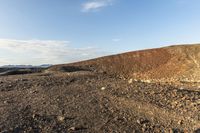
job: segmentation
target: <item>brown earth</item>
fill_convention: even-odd
[[[104,57],[88,61],[63,65],[54,66],[42,72],[33,74],[0,76],[0,132],[5,133],[16,132],[14,133],[23,132],[45,132],[94,133],[139,133],[143,132],[152,133],[158,133],[162,132],[171,133],[179,133],[183,132],[188,133],[193,132],[200,133],[200,90],[198,86],[199,77],[200,45],[192,45],[190,46],[178,46],[132,52],[111,56]]]
[[[200,43],[195,45],[184,45],[167,47],[161,48],[153,49],[138,51],[131,52],[115,55],[99,58],[87,61],[80,62],[63,65],[54,66],[49,70],[54,71],[59,71],[64,68],[70,66],[76,66],[87,69],[92,69],[92,68],[101,72],[105,72],[111,74],[117,75],[119,76],[132,78],[138,80],[149,80],[157,82],[194,82],[200,82]]]

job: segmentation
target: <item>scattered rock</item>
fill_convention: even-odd
[[[146,130],[146,128],[142,127],[142,131],[145,132]]]
[[[200,104],[200,99],[199,99],[195,102],[198,104]]]
[[[32,94],[38,92],[35,90],[30,90],[29,93]],[[25,90],[25,87],[24,88]]]
[[[133,79],[132,78],[128,80],[128,82],[129,84],[133,83]]]
[[[57,120],[61,122],[63,122],[65,119],[65,117],[63,116],[57,116]]]
[[[9,83],[8,87],[12,87],[11,83],[10,85]]]
[[[34,114],[33,113],[32,118],[35,118],[36,115]]]
[[[144,124],[149,123],[149,120],[144,118],[140,118],[142,119],[138,119],[137,122],[139,124]]]
[[[105,87],[101,87],[101,90],[105,90],[107,88]]]
[[[178,123],[180,125],[184,124],[183,123],[183,120],[179,120]]]
[[[170,133],[175,133],[172,131],[174,130],[170,128],[168,131]]]
[[[140,124],[140,120],[137,120],[137,123]]]
[[[146,83],[151,83],[151,81],[149,80],[145,80]]]
[[[75,127],[71,127],[67,130],[70,131],[75,131],[77,129]]]

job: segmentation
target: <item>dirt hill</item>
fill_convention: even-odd
[[[0,132],[3,133],[93,133],[200,133],[200,88],[197,86],[191,86],[187,84],[172,84],[167,82],[190,82],[192,85],[199,81],[200,77],[199,65],[200,61],[200,45],[184,45],[132,52],[116,55],[104,57],[87,61],[80,62],[62,65],[53,66],[48,69],[40,71],[34,71],[35,73],[28,74],[23,71],[18,70],[12,71],[5,69],[0,70],[5,73],[0,76]],[[163,84],[159,82],[166,82]]]
[[[54,66],[49,69],[51,71],[63,71],[68,69],[68,67],[72,66],[76,69],[87,69],[89,70],[94,69],[100,72],[117,75],[119,76],[132,78],[136,80],[141,80],[165,82],[200,82],[200,43],[195,45],[181,45],[152,49],[124,53],[116,55],[108,56],[90,60],[81,62],[73,63],[65,65],[60,65]]]

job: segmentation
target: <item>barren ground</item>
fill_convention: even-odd
[[[200,133],[200,53],[200,45],[178,46],[156,49],[132,52],[75,63],[53,66],[48,69],[35,71],[31,70],[26,70],[21,71],[17,70],[6,72],[0,74],[0,132],[4,133],[8,133],[12,132],[17,133],[28,132],[36,133],[61,132],[65,133],[69,132],[76,133],[135,133],[162,133],[160,132],[171,133]]]
[[[0,77],[0,131],[4,133],[11,132],[63,132],[88,133],[114,132],[118,133],[149,132],[187,132],[199,132],[200,124],[200,93],[199,89],[194,87],[192,88],[151,83],[145,83],[133,81],[132,83],[127,79],[122,79],[103,73],[98,73],[90,71],[75,71],[77,72],[54,73],[44,73],[10,76],[4,76]]]

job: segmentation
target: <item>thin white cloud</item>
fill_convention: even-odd
[[[118,42],[122,40],[118,38],[117,38],[112,39],[113,42]]]
[[[96,11],[104,7],[111,6],[113,2],[113,0],[91,0],[87,2],[82,5],[82,10],[83,12]]]
[[[70,47],[70,42],[66,41],[45,40],[20,40],[4,39],[0,39],[0,65],[17,64],[29,64],[33,65],[46,64],[55,64],[66,63],[83,60],[97,57],[105,55],[106,53],[96,48],[91,47],[81,48],[74,48]]]

